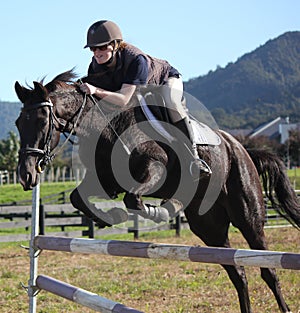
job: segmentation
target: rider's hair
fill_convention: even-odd
[[[118,48],[120,50],[124,50],[127,45],[127,43],[123,41],[122,41],[117,44],[119,45]]]

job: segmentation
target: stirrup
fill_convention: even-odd
[[[199,158],[196,158],[191,162],[190,167],[190,173],[192,177],[197,178],[201,178],[210,176],[212,173],[211,169],[207,163],[203,160]],[[199,172],[200,170],[200,174]]]

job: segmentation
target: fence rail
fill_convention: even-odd
[[[101,229],[97,229],[92,221],[85,217],[81,212],[77,210],[69,203],[52,204],[57,201],[64,202],[65,200],[64,192],[42,199],[40,205],[40,219],[39,232],[43,235],[47,233],[56,236],[78,237],[83,236],[87,236],[91,238],[98,236],[109,234],[122,234],[130,232],[134,234],[134,238],[138,239],[139,233],[139,229],[138,223],[141,223],[142,218],[137,219],[137,215],[129,215],[129,221],[126,226]],[[30,239],[30,231],[32,206],[30,202],[30,205],[0,205],[0,242],[5,242],[26,241]],[[166,224],[158,225],[148,225],[140,228],[141,231],[174,229],[178,236],[181,228],[188,228],[183,212],[180,216]],[[267,212],[265,226],[266,228],[277,227],[286,227],[291,226],[286,220],[271,208],[267,208]],[[103,210],[115,207],[125,208],[123,202],[119,201],[105,201],[97,203],[97,207]],[[9,232],[15,229],[21,230],[19,234]],[[151,204],[158,205],[159,200],[153,200]],[[296,190],[296,194],[300,195],[300,190]]]

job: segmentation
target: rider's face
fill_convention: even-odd
[[[112,58],[113,47],[110,43],[109,45],[106,45],[106,49],[103,50],[104,47],[102,45],[101,49],[96,47],[95,47],[92,49],[91,49],[94,55],[94,57],[97,63],[99,64],[103,64],[110,60],[111,56]]]

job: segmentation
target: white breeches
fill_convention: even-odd
[[[178,122],[178,121],[188,116],[186,107],[182,104],[183,88],[183,83],[181,78],[170,77],[172,78],[168,78],[167,82],[162,86],[161,91],[162,89],[162,94],[165,100],[171,120],[173,123]]]

